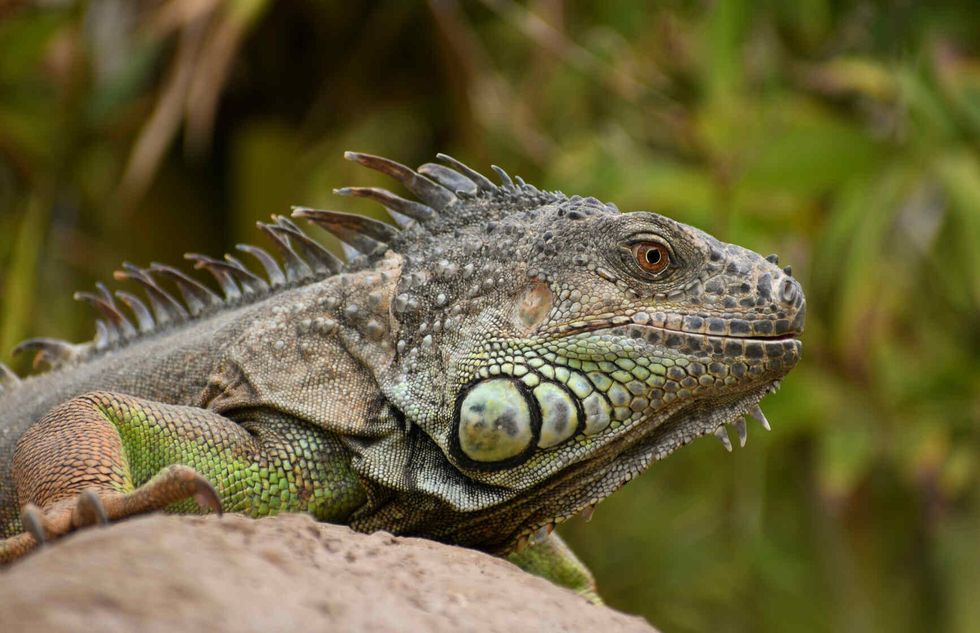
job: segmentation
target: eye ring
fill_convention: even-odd
[[[670,264],[670,252],[666,245],[655,241],[644,241],[635,243],[631,247],[631,251],[638,265],[646,272],[654,274],[658,274],[667,268]]]

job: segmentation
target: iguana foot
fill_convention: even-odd
[[[130,493],[123,494],[119,493],[101,494],[99,497],[104,507],[104,512],[109,520],[116,520],[135,515],[163,509],[172,504],[188,499],[193,499],[201,509],[211,511],[220,516],[223,512],[219,496],[211,484],[191,467],[183,465],[171,465],[161,471],[146,483]]]
[[[539,538],[535,544],[511,553],[507,556],[508,560],[529,573],[545,578],[555,584],[571,589],[593,604],[604,604],[597,591],[594,578],[588,569],[556,533],[546,533],[543,537]]]
[[[204,510],[209,510],[221,516],[222,512],[221,502],[215,490],[207,480],[190,467],[183,465],[172,465],[163,470],[143,485],[129,493],[86,489],[75,497],[57,502],[43,510],[32,504],[26,504],[21,513],[21,520],[25,533],[0,541],[0,563],[10,562],[26,554],[37,547],[75,530],[165,508],[170,505],[191,498]]]

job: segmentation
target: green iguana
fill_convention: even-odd
[[[234,257],[187,256],[215,278],[221,294],[168,265],[124,266],[114,277],[140,285],[147,299],[103,286],[76,295],[99,311],[95,340],[84,344],[36,338],[19,345],[53,370],[21,380],[0,364],[0,538],[0,560],[9,561],[71,530],[152,510],[237,512],[256,517],[295,510],[362,531],[387,530],[506,555],[525,568],[589,594],[592,578],[552,531],[555,524],[591,508],[648,466],[701,435],[714,433],[730,448],[726,425],[733,425],[744,444],[746,413],[768,425],[757,404],[799,360],[806,303],[800,285],[774,256],[764,257],[652,212],[619,213],[613,204],[538,189],[494,166],[500,185],[445,154],[415,171],[385,158],[349,152],[347,158],[396,178],[420,200],[408,200],[381,188],[347,187],[336,193],[371,198],[386,206],[399,228],[361,216],[297,207],[292,214],[326,228],[344,242],[346,264],[282,216],[259,225],[281,254],[278,260],[259,247],[240,245],[265,271],[258,276]]]

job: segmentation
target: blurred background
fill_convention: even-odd
[[[774,431],[751,427],[748,446],[730,455],[711,437],[685,448],[600,505],[589,525],[574,519],[560,530],[595,572],[609,605],[644,616],[664,631],[978,631],[980,606],[980,15],[975,2],[701,1],[450,0],[370,2],[295,0],[113,0],[0,2],[0,359],[26,372],[26,359],[10,359],[9,349],[28,335],[90,339],[93,317],[70,295],[110,276],[122,260],[179,262],[185,250],[219,254],[240,241],[263,242],[253,224],[294,204],[358,210],[382,218],[378,207],[332,196],[333,186],[392,183],[341,159],[345,148],[383,154],[416,166],[443,150],[483,169],[496,162],[539,186],[663,213],[763,253],[777,252],[803,284],[810,302],[803,362],[764,404]]]

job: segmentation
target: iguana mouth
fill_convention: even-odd
[[[771,336],[767,337],[763,336],[743,337],[734,336],[720,337],[723,338],[741,338],[745,340],[764,341],[775,341],[798,340],[802,332],[795,332],[786,334]]]
[[[802,344],[799,331],[776,334],[769,336],[717,335],[670,329],[647,324],[630,323],[626,325],[595,328],[585,332],[605,333],[644,340],[651,345],[697,356],[732,359],[740,358],[750,361],[761,361],[767,359],[782,357],[798,357]]]
[[[566,336],[587,332],[626,326],[637,326],[676,335],[706,336],[723,339],[734,339],[746,341],[780,341],[797,339],[802,335],[805,316],[805,304],[801,304],[793,319],[784,318],[776,319],[748,319],[709,317],[697,315],[657,312],[639,311],[630,316],[620,315],[599,316],[595,318],[570,322],[549,328],[545,332]]]
[[[766,335],[745,335],[732,333],[722,334],[706,334],[702,332],[693,332],[685,330],[678,330],[652,325],[633,324],[639,327],[646,328],[670,334],[694,336],[705,336],[714,339],[727,339],[748,342],[764,342],[781,341],[798,340],[802,334],[802,331],[792,331],[780,334]],[[609,328],[598,328],[601,330]]]

